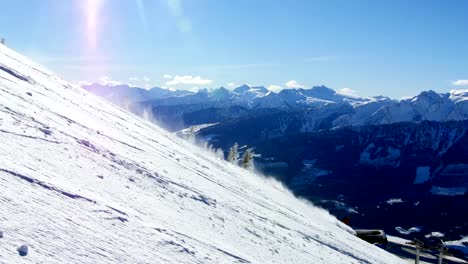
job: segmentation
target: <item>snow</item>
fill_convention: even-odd
[[[419,232],[422,230],[418,227],[414,227],[407,229],[405,229],[401,227],[395,227],[395,230],[402,234],[408,235],[412,233]]]
[[[450,93],[450,99],[455,102],[467,101],[468,99],[468,89],[463,89],[465,90],[451,90]]]
[[[156,87],[150,90],[133,88],[128,85],[106,85],[92,84],[83,87],[117,104],[124,105],[128,99],[131,103],[146,102],[150,105],[191,105],[191,107],[179,109],[183,112],[190,111],[194,108],[200,108],[240,106],[251,110],[263,108],[279,109],[283,110],[292,109],[320,109],[325,108],[331,112],[330,117],[334,127],[377,125],[404,122],[418,122],[424,120],[429,120],[442,122],[452,120],[463,120],[468,118],[468,92],[464,90],[453,90],[448,93],[437,93],[433,91],[423,91],[417,96],[395,100],[383,96],[365,97],[358,97],[353,95],[341,93],[324,86],[319,86],[308,89],[297,88],[291,89],[284,89],[277,93],[273,92],[262,86],[254,87],[243,85],[232,90],[222,87],[210,90],[202,89],[195,93],[181,90],[171,91]],[[349,111],[343,112],[341,107],[345,105],[349,107]],[[335,105],[334,109],[329,107]]]
[[[430,178],[430,167],[426,166],[421,166],[423,167],[417,167],[416,170],[416,176],[414,181],[413,184],[421,184],[427,182]]]
[[[0,263],[334,263],[403,263],[400,259],[355,237],[353,231],[323,210],[295,197],[278,183],[251,173],[208,155],[201,149],[193,146],[147,121],[129,113],[73,85],[0,44],[0,190],[0,229],[3,234],[0,245]],[[28,255],[21,258],[16,249],[23,244],[28,246]]]
[[[353,126],[368,125],[388,124],[400,122],[416,122],[424,120],[440,121],[457,120],[463,120],[468,118],[468,93],[459,91],[451,91],[451,93],[443,94],[432,91],[424,91],[418,95],[410,98],[405,98],[398,101],[385,98],[373,98],[373,100],[366,101],[361,103],[353,104],[355,110],[352,114],[344,115],[335,120],[334,124],[338,126],[355,125]]]
[[[207,124],[203,124],[190,126],[184,129],[174,132],[174,134],[179,135],[193,135],[205,128],[207,128],[218,124],[220,123],[211,123]]]
[[[463,251],[464,253],[468,255],[468,236],[465,236],[459,240],[449,241],[445,241],[444,244],[449,247]]]
[[[434,237],[441,238],[445,236],[443,233],[439,232],[435,231],[437,232],[432,232],[424,236],[427,238]]]
[[[412,240],[409,240],[402,238],[394,236],[388,235],[387,236],[388,241],[393,243],[401,245],[404,245],[413,246],[409,244],[411,241]]]
[[[451,196],[464,195],[466,192],[466,188],[464,187],[446,187],[432,186],[430,192],[435,195],[447,196]]]
[[[400,198],[392,198],[394,199],[390,199],[386,201],[387,204],[392,205],[398,203],[403,203],[404,201]]]

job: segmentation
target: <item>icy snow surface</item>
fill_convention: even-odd
[[[418,227],[414,227],[407,229],[405,229],[401,227],[395,227],[396,231],[397,231],[402,234],[408,235],[415,232],[419,232],[422,230]]]
[[[0,241],[0,263],[401,263],[400,259],[355,237],[350,229],[324,211],[296,198],[279,185],[215,158],[139,117],[134,116],[87,92],[64,81],[57,76],[0,44],[0,231],[4,234]],[[15,249],[23,244],[29,245],[28,256],[20,257]]]

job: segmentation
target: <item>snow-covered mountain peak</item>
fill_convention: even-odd
[[[324,211],[296,198],[278,184],[250,173],[213,157],[147,121],[128,113],[104,100],[64,81],[57,76],[0,44],[0,172],[0,207],[2,212],[0,253],[2,262],[11,263],[305,263],[403,263],[400,259],[355,237],[350,229]],[[15,249],[26,243],[29,247],[28,256],[19,256]]]
[[[256,91],[254,92],[265,94],[271,91],[266,88],[267,87],[261,86],[254,86],[256,87],[252,87],[251,90],[252,91]]]
[[[311,96],[319,99],[328,100],[332,98],[336,93],[336,91],[332,89],[322,85],[323,86],[315,86],[309,89],[300,89],[302,93],[308,96]]]
[[[229,90],[223,87],[219,87],[221,88],[214,89],[209,92],[210,99],[211,98],[215,100],[227,100],[230,98],[231,94]]]
[[[244,84],[245,85],[242,85],[234,89],[233,92],[238,93],[243,93],[248,91],[252,88],[248,85]]]
[[[419,94],[411,99],[412,102],[436,102],[441,100],[444,96],[441,94],[435,92],[435,91],[430,90],[428,91],[424,91]]]

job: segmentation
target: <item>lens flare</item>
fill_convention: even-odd
[[[103,4],[103,0],[86,0],[82,2],[86,3],[85,4],[86,30],[87,42],[88,46],[91,50],[95,50],[97,45],[98,32],[99,22],[100,10]]]

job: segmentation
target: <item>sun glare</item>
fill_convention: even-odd
[[[99,20],[100,10],[102,6],[103,0],[86,0],[82,2],[85,3],[85,9],[84,7],[85,12],[86,22],[86,32],[88,44],[88,48],[92,49],[93,51],[96,47],[97,43],[97,37],[99,24]]]

